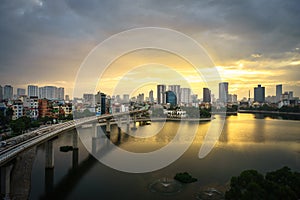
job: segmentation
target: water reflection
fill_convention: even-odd
[[[149,173],[139,174],[124,173],[111,169],[100,163],[92,156],[91,157],[79,138],[76,143],[76,132],[72,131],[64,134],[53,141],[54,167],[46,170],[46,153],[47,149],[45,144],[39,145],[25,155],[20,154],[15,161],[20,162],[12,168],[14,176],[11,191],[27,190],[27,196],[31,199],[93,199],[97,198],[110,199],[134,199],[138,196],[144,199],[195,199],[200,193],[208,188],[215,188],[219,191],[224,192],[231,177],[238,175],[241,170],[252,168],[256,169],[263,173],[287,165],[294,170],[300,171],[300,149],[299,145],[300,137],[299,133],[300,125],[299,121],[292,121],[264,119],[258,119],[252,114],[240,114],[236,116],[230,116],[226,118],[225,126],[215,147],[205,158],[199,159],[197,155],[202,144],[210,123],[185,123],[182,128],[183,133],[176,142],[180,145],[190,139],[190,129],[197,127],[197,135],[191,147],[174,163],[160,170]],[[149,138],[136,138],[128,134],[123,130],[119,131],[117,126],[112,126],[109,140],[104,140],[104,136],[98,133],[100,129],[105,131],[105,127],[91,127],[83,130],[81,134],[86,134],[87,138],[91,136],[96,138],[96,151],[102,156],[106,156],[111,152],[109,141],[125,150],[135,152],[148,152],[159,149],[171,141],[178,130],[176,122],[167,122],[159,133]],[[190,185],[185,186],[177,193],[169,197],[150,190],[148,186],[164,177],[172,177],[179,171],[186,171],[194,175],[199,181]],[[139,126],[134,134],[141,134],[145,132],[154,130],[156,126],[161,127],[158,121],[148,126]],[[73,146],[73,151],[60,153],[59,148],[66,145]],[[23,178],[29,185],[16,184],[17,180],[22,180],[21,176],[30,178]]]

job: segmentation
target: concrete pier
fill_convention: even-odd
[[[78,166],[78,135],[76,131],[74,131],[73,136],[73,144],[72,159],[72,167],[74,168]]]
[[[13,166],[11,163],[10,165],[4,166],[1,167],[1,194],[2,194],[6,195],[4,197],[5,200],[9,200],[10,198],[10,191],[11,187],[10,189],[11,181],[11,173]]]
[[[106,133],[110,133],[111,131],[110,123],[110,119],[107,119],[106,122]]]
[[[130,129],[135,130],[137,129],[136,124],[137,118],[135,113],[133,116],[133,127]]]
[[[54,168],[54,157],[53,142],[54,141],[50,140],[46,142],[45,145],[45,168]]]

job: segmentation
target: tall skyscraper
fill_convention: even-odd
[[[3,101],[3,89],[1,85],[0,86],[0,102]]]
[[[220,83],[219,84],[219,101],[225,103],[227,103],[228,99],[228,82],[222,82]]]
[[[203,88],[203,102],[208,103],[212,102],[211,101],[211,91],[207,88]]]
[[[162,104],[166,103],[165,96],[166,89],[166,85],[157,85],[157,102],[158,104]]]
[[[279,102],[281,100],[282,92],[282,84],[278,85],[276,85],[276,102]]]
[[[123,94],[123,103],[129,103],[129,94]]]
[[[25,89],[21,88],[17,88],[17,97],[19,97],[25,95],[26,92]]]
[[[149,102],[152,103],[154,102],[153,90],[150,90],[149,95]]]
[[[10,85],[6,85],[4,86],[3,99],[5,100],[9,100],[13,99],[13,87]]]
[[[180,98],[179,102],[184,104],[188,104],[191,103],[191,89],[189,88],[180,88]]]
[[[257,102],[261,103],[265,102],[265,87],[261,87],[261,85],[258,85],[258,87],[255,87],[254,90],[254,101]]]
[[[64,88],[63,87],[59,87],[58,89],[57,87],[57,99],[60,100],[64,100]]]
[[[27,91],[28,97],[35,96],[39,96],[38,90],[39,92],[38,86],[34,85],[28,85],[28,90]]]
[[[169,85],[168,88],[168,90],[173,92],[176,96],[176,102],[177,100],[176,104],[179,104],[180,102],[179,103],[180,99],[180,85]]]

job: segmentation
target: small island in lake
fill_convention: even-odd
[[[61,152],[66,152],[74,150],[73,149],[73,147],[71,146],[61,146],[60,149]]]
[[[196,182],[197,180],[197,179],[192,177],[191,175],[186,172],[182,173],[177,173],[174,178],[176,180],[183,183],[189,183]]]

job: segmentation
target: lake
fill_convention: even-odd
[[[121,149],[137,153],[146,153],[161,149],[173,139],[178,130],[182,135],[176,140],[178,147],[191,139],[190,132],[196,130],[196,135],[191,145],[179,158],[169,165],[161,169],[145,173],[130,173],[118,171],[103,164],[90,155],[83,143],[79,139],[77,152],[61,152],[59,148],[68,145],[73,146],[72,139],[76,131],[70,131],[53,140],[54,156],[54,169],[45,170],[45,145],[43,144],[35,148],[33,162],[30,176],[31,178],[29,194],[29,199],[141,199],[200,199],[199,197],[204,191],[213,188],[222,193],[229,187],[230,177],[239,175],[244,169],[255,169],[262,173],[287,166],[293,170],[300,171],[300,121],[296,120],[274,119],[274,116],[270,117],[262,114],[239,114],[235,116],[228,116],[220,136],[211,152],[203,158],[198,157],[199,151],[211,122],[196,123],[190,122],[152,122],[151,125],[139,126],[133,135],[128,135],[123,132],[119,137],[117,126],[113,126],[110,135],[110,140]],[[173,181],[173,176],[179,172],[187,172],[199,180],[189,184],[179,184]],[[90,136],[94,134],[91,127],[80,130],[80,134]],[[100,152],[106,138],[102,136],[99,140]],[[101,156],[105,157],[111,155],[107,148]],[[144,165],[151,165],[151,159],[144,163]],[[124,158],[120,158],[124,163],[129,161]],[[137,136],[150,135],[146,138],[133,136]],[[220,117],[216,115],[214,121]],[[74,156],[78,156],[74,163]],[[153,132],[158,133],[153,136]]]

